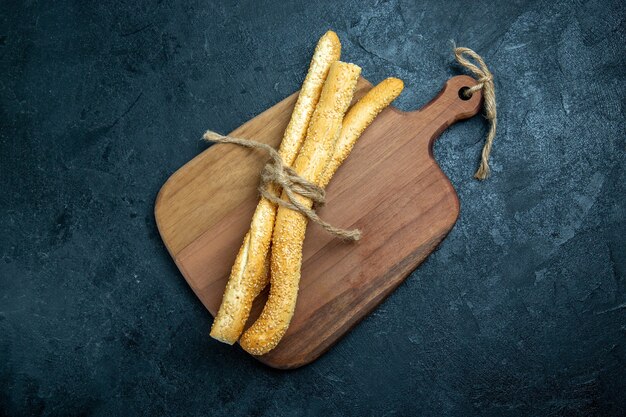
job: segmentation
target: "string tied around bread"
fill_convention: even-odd
[[[358,241],[361,237],[361,232],[357,229],[350,230],[338,228],[321,219],[313,208],[308,208],[298,200],[297,195],[308,198],[318,207],[322,206],[326,201],[325,189],[303,178],[289,166],[285,164],[280,155],[274,148],[269,145],[249,139],[227,136],[208,130],[203,136],[203,140],[219,143],[233,144],[253,149],[260,149],[270,154],[270,159],[261,172],[260,181],[258,190],[262,196],[273,203],[301,213],[310,220],[319,225],[330,234],[348,241]],[[281,187],[287,198],[286,200],[270,190],[271,183]]]
[[[497,120],[497,113],[495,93],[495,87],[492,74],[481,56],[470,48],[454,46],[454,54],[457,61],[460,65],[472,72],[478,82],[476,85],[464,91],[464,95],[469,98],[475,91],[482,90],[484,111],[486,119],[489,121],[490,125],[481,156],[481,161],[478,169],[474,175],[476,179],[483,180],[489,176],[490,170],[488,162],[496,132]],[[470,60],[476,61],[477,65]]]

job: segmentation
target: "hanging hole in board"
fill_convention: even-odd
[[[469,95],[468,92],[471,89],[468,87],[463,87],[459,89],[458,94],[460,99],[466,101],[471,99],[471,92]]]

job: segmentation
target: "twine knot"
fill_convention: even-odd
[[[266,151],[270,156],[270,160],[264,167],[260,176],[259,193],[265,198],[273,203],[298,212],[319,225],[331,234],[346,240],[355,241],[361,239],[361,233],[358,229],[348,230],[337,228],[322,220],[313,209],[306,206],[297,198],[298,195],[310,199],[318,207],[324,205],[326,196],[324,189],[300,176],[297,172],[284,163],[279,153],[269,145],[252,140],[221,135],[209,130],[203,136],[204,140],[220,143],[230,143],[253,149],[260,149]],[[281,198],[276,185],[280,186],[288,199]]]
[[[473,73],[478,83],[474,86],[465,91],[465,95],[469,97],[478,90],[482,90],[483,98],[483,105],[486,119],[490,122],[490,126],[482,152],[480,165],[474,176],[478,179],[483,180],[489,176],[490,172],[488,162],[493,142],[496,132],[497,120],[497,116],[495,92],[495,86],[493,80],[493,75],[488,68],[482,57],[470,48],[460,47],[454,47],[454,54],[458,63]],[[470,61],[474,60],[478,65]]]

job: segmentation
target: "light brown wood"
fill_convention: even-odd
[[[327,188],[327,204],[318,211],[322,218],[339,227],[362,229],[363,239],[356,243],[346,243],[335,239],[314,224],[308,226],[303,252],[302,276],[296,310],[290,327],[275,350],[257,358],[267,365],[278,368],[295,368],[315,360],[384,299],[432,252],[454,225],[459,212],[459,201],[451,183],[433,159],[432,143],[449,125],[479,113],[482,96],[478,92],[468,100],[460,99],[459,90],[476,84],[470,76],[458,76],[450,79],[436,98],[419,111],[403,112],[391,107],[383,111],[365,132]],[[219,143],[207,149],[172,175],[159,192],[155,208],[156,221],[165,245],[190,286],[212,315],[217,312],[230,270],[257,203],[259,174],[267,158],[263,153]],[[297,92],[231,132],[232,136],[248,138],[278,146],[297,97]],[[266,297],[264,292],[255,302],[249,324],[258,317]],[[361,78],[355,100],[362,96],[372,85]],[[209,339],[207,323],[207,343],[220,343]]]

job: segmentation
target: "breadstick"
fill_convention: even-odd
[[[218,313],[215,318],[211,331],[211,337],[232,345],[240,337],[250,312],[253,300],[269,281],[264,269],[270,245],[276,212],[275,205],[262,197],[253,216],[250,228],[244,239],[233,266]],[[339,59],[341,47],[340,41],[334,32],[329,31],[318,41],[308,72],[301,89],[289,123],[286,129],[279,149],[279,153],[285,164],[292,165],[305,138],[308,126],[319,99],[326,78],[332,63]]]
[[[326,166],[321,178],[318,183],[320,187],[325,188],[336,171],[350,153],[356,141],[381,111],[400,95],[404,87],[403,81],[397,78],[390,77],[384,80],[374,87],[354,105],[347,112],[343,120],[341,133],[334,149],[332,158]]]
[[[269,352],[278,344],[288,327],[295,309],[299,284],[303,242],[308,219],[302,214],[284,207],[279,207],[276,218],[272,240],[271,269],[271,284],[269,297],[260,317],[242,336],[240,343],[245,350],[254,355],[259,355]],[[311,182],[319,182],[325,168],[332,156],[335,145],[341,131],[342,120],[351,101],[361,69],[353,64],[336,62],[332,65],[322,91],[318,105],[311,120],[305,141],[293,167],[300,176]],[[300,196],[296,196],[302,204],[311,207],[312,203],[310,199]]]
[[[325,187],[328,183],[337,169],[349,154],[357,140],[378,114],[399,96],[404,86],[403,82],[396,78],[388,78],[373,88],[350,109],[344,118],[340,135],[335,144],[332,157],[330,158],[317,182],[319,186]],[[267,352],[275,347],[282,336],[269,335],[264,338],[256,337],[246,332],[241,342],[243,347],[251,353],[259,355]],[[271,338],[272,336],[278,339],[275,344],[270,342],[264,349],[261,345],[263,341]],[[301,252],[301,248],[287,249],[287,253],[296,253]],[[281,210],[279,209],[280,221],[277,217],[277,223],[283,222]],[[272,285],[277,286],[276,280],[272,279]],[[290,210],[284,209],[288,215]],[[297,297],[297,282],[295,292]],[[296,274],[299,276],[299,269]]]

